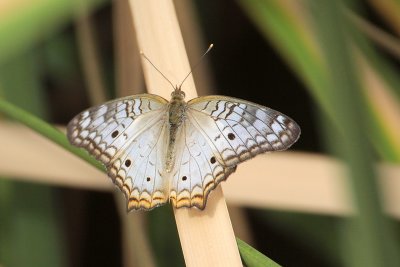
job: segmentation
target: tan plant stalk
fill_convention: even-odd
[[[175,210],[175,217],[185,260],[187,266],[242,266],[235,238],[221,187],[218,187],[210,196],[205,210],[201,211],[194,209],[181,209]],[[179,83],[188,72],[190,68],[184,45],[175,12],[173,2],[169,0],[133,0],[130,1],[139,47],[167,77],[175,83]],[[148,91],[168,98],[173,88],[144,60],[143,67]],[[186,81],[184,89],[188,100],[197,96],[192,76]]]
[[[344,216],[353,210],[347,194],[346,181],[344,177],[345,165],[331,157],[311,153],[289,152],[281,152],[267,155],[261,155],[251,160],[241,164],[236,173],[229,178],[228,182],[224,184],[224,192],[227,200],[234,205],[321,214]],[[111,182],[103,172],[29,129],[24,126],[13,123],[0,122],[0,145],[3,149],[3,153],[0,153],[0,175],[12,179],[65,187],[70,187],[101,191],[108,191],[115,190]],[[399,220],[400,212],[398,205],[400,201],[400,166],[392,164],[382,163],[377,165],[385,203],[385,210],[387,214]],[[21,162],[25,164],[21,169]],[[246,179],[241,178],[246,174]],[[264,173],[270,174],[266,177]]]

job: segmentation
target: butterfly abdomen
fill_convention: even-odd
[[[175,160],[176,148],[176,141],[177,135],[186,117],[185,113],[186,111],[187,105],[183,98],[177,97],[173,97],[170,102],[168,106],[168,142],[166,158],[166,164],[165,168],[168,173],[172,171],[174,164]]]

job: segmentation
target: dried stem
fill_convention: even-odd
[[[186,266],[242,266],[233,231],[221,187],[219,187],[210,196],[207,207],[204,211],[193,209],[181,209],[175,210],[175,217],[185,259]],[[134,0],[130,1],[139,48],[158,66],[169,79],[176,83],[180,82],[188,72],[190,68],[172,0],[166,0],[161,1],[155,0]],[[168,98],[173,88],[144,60],[143,67],[148,91]],[[184,90],[189,100],[197,96],[192,76],[185,83]]]
[[[341,216],[348,214],[354,210],[346,193],[345,166],[333,158],[316,154],[295,152],[282,152],[266,155],[261,155],[247,162],[243,163],[224,185],[225,196],[230,203],[240,206],[264,208]],[[106,191],[114,190],[112,183],[103,172],[45,138],[25,127],[14,123],[0,122],[0,146],[4,149],[0,155],[0,175],[13,179],[58,186],[80,188],[91,190]],[[382,186],[386,213],[397,219],[400,219],[400,211],[398,207],[400,200],[400,166],[386,163],[377,165],[380,178],[379,182]],[[246,179],[242,179],[242,175],[246,175]],[[268,195],[264,192],[268,187]],[[21,169],[21,162],[25,164]],[[264,173],[270,174],[266,177]]]

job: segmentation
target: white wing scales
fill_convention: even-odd
[[[164,160],[163,155],[166,144],[165,136],[167,105],[168,101],[156,95],[143,94],[114,100],[79,113],[67,126],[67,135],[70,142],[76,146],[84,148],[106,166],[108,175],[125,195],[128,201],[128,210],[135,209],[151,209],[168,201],[168,187],[162,174]]]
[[[264,152],[288,149],[300,136],[300,128],[292,119],[274,110],[244,100],[221,96],[199,97],[188,102],[184,121],[177,134],[175,149],[174,167],[170,173],[165,170],[169,131],[167,119],[168,109],[168,101],[158,96],[145,94],[118,99],[87,110],[76,116],[68,125],[68,138],[72,144],[86,149],[106,166],[110,177],[125,195],[128,201],[128,209],[151,209],[165,203],[170,199],[175,207],[196,207],[201,209],[205,207],[209,193],[222,181],[235,171],[237,164]]]
[[[209,96],[194,99],[188,102],[187,118],[182,129],[179,148],[177,152],[176,166],[171,185],[170,197],[175,207],[190,207],[194,206],[200,209],[205,207],[209,193],[222,181],[235,171],[237,164],[264,152],[288,149],[300,136],[300,128],[292,119],[276,111],[244,100],[221,96]]]

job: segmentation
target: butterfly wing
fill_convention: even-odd
[[[88,152],[99,160],[106,166],[109,176],[125,195],[128,200],[128,209],[149,209],[162,204],[168,200],[167,187],[162,179],[163,159],[162,153],[165,149],[164,133],[166,126],[166,111],[168,101],[161,97],[155,95],[143,94],[114,100],[96,107],[91,108],[79,114],[68,124],[67,135],[70,142],[74,145],[85,148]]]
[[[294,121],[285,115],[272,109],[239,99],[221,96],[209,96],[196,98],[188,102],[187,118],[182,129],[179,157],[177,158],[175,171],[171,180],[171,199],[176,207],[188,207],[195,206],[201,209],[205,207],[208,195],[217,185],[235,171],[237,164],[264,152],[284,150],[291,146],[298,138],[300,134],[300,128]]]

